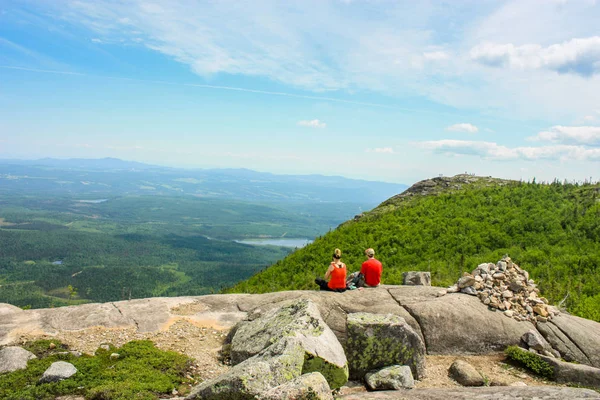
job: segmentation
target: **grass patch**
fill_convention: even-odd
[[[66,346],[57,341],[41,340],[23,346],[41,358],[29,361],[27,369],[5,374],[0,376],[0,398],[8,400],[53,400],[56,396],[71,395],[80,395],[89,400],[124,400],[128,399],[147,400],[155,400],[161,395],[170,394],[175,388],[183,395],[192,381],[185,377],[190,373],[191,361],[188,357],[175,352],[158,350],[151,341],[132,341],[119,348],[112,347],[108,350],[99,349],[94,356],[85,355],[78,358],[70,354],[56,354],[66,350]],[[71,378],[55,383],[37,384],[45,370],[54,362],[59,360],[71,362],[79,371]],[[119,358],[111,359],[111,353],[119,353]],[[53,350],[51,344],[56,346]]]
[[[555,373],[551,365],[546,362],[538,355],[522,349],[517,346],[509,346],[505,351],[506,356],[513,361],[542,377],[551,379]]]

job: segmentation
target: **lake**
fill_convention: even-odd
[[[77,200],[78,202],[83,203],[88,203],[97,204],[102,203],[108,201],[108,199],[98,199],[96,200]]]
[[[300,248],[306,246],[314,241],[310,239],[296,238],[282,238],[276,239],[272,238],[266,239],[260,239],[252,239],[236,240],[237,244],[238,243],[253,245],[269,245],[286,247],[295,248]]]

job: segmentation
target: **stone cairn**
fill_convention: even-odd
[[[471,274],[465,272],[456,284],[447,289],[448,293],[460,292],[476,296],[486,305],[492,309],[502,311],[505,315],[518,321],[545,322],[550,319],[561,312],[556,308],[548,305],[548,300],[540,296],[540,292],[534,281],[529,277],[529,273],[518,266],[506,255],[502,260],[498,261],[497,264],[489,263],[480,264]]]

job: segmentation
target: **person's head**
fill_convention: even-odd
[[[371,248],[369,248],[365,250],[365,255],[369,258],[373,258],[375,253],[373,249]]]
[[[332,256],[334,260],[340,260],[341,258],[341,250],[336,248],[334,251],[333,256]]]

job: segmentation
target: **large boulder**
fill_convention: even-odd
[[[56,382],[67,379],[76,374],[78,369],[72,364],[67,362],[61,361],[53,362],[50,367],[45,371],[39,381],[41,383],[45,383]]]
[[[233,365],[239,363],[253,356],[274,343],[285,338],[296,338],[304,350],[305,354],[305,361],[302,368],[303,373],[320,372],[327,380],[331,388],[338,388],[348,381],[348,364],[343,348],[332,331],[323,320],[316,305],[307,299],[302,299],[285,302],[281,307],[269,311],[254,320],[241,323],[236,329],[231,342],[231,356]]]
[[[415,330],[402,318],[395,315],[387,314],[352,313],[348,315],[347,322],[348,338],[346,342],[346,354],[349,360],[350,376],[354,379],[362,379],[370,371],[393,365],[406,365],[410,367],[414,377],[420,380],[425,374],[425,345]]]
[[[538,323],[538,329],[556,350],[558,350],[567,361],[576,361],[580,363],[600,368],[600,323],[574,316],[562,313],[546,323]]]
[[[431,286],[431,276],[430,272],[415,271],[403,272],[403,285],[422,286]]]
[[[0,349],[0,374],[1,374],[27,368],[27,363],[29,360],[37,358],[34,354],[20,347],[14,346],[11,346]]]
[[[406,366],[396,365],[384,368],[378,371],[367,373],[365,379],[366,386],[371,390],[389,390],[412,389],[415,385],[413,376],[410,367]]]
[[[204,382],[194,388],[186,400],[198,399],[209,400],[217,400],[224,399],[237,400],[256,399],[261,395],[273,388],[293,380],[301,375],[304,362],[305,352],[300,342],[293,338],[283,338],[256,355],[231,368],[228,372],[213,379]]]
[[[305,374],[289,382],[269,390],[260,397],[260,400],[279,400],[283,399],[290,400],[334,400],[332,392],[326,380],[323,375],[317,372]]]
[[[428,354],[486,354],[503,351],[508,345],[519,345],[522,335],[535,327],[529,322],[519,322],[496,311],[489,310],[478,298],[461,294],[449,294],[439,298],[431,298],[426,301],[407,302],[402,304],[415,318],[419,322],[425,341]]]
[[[484,386],[485,382],[482,376],[472,365],[467,362],[463,360],[455,360],[450,367],[449,372],[450,377],[463,386]]]

